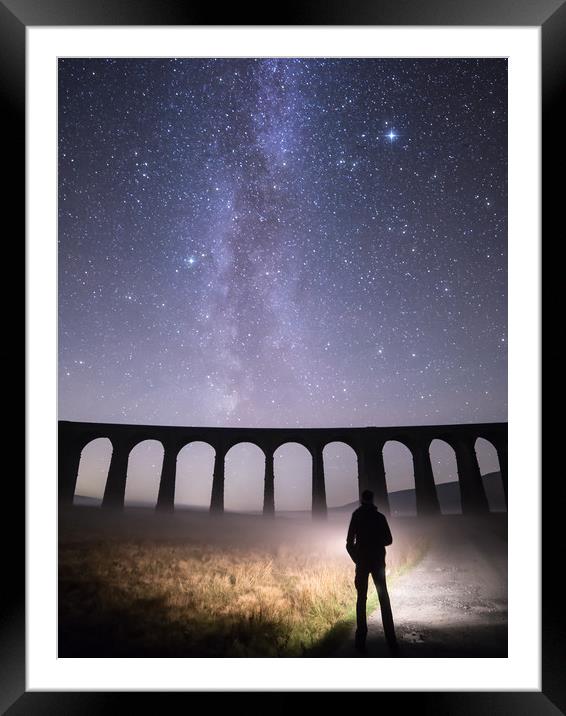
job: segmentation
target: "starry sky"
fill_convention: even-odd
[[[507,419],[507,68],[506,59],[230,59],[59,59],[59,419],[213,426],[367,426],[499,421]],[[336,447],[335,488],[337,504],[353,491],[340,489],[341,474],[352,471],[346,451]],[[237,507],[245,508],[252,492],[246,455],[241,459]],[[399,474],[399,487],[408,486],[398,459],[392,458],[391,474]],[[138,497],[147,496],[151,479],[140,477]],[[439,460],[439,480],[449,479],[446,459]],[[297,462],[286,460],[291,485]]]

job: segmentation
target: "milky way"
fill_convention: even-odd
[[[59,65],[59,417],[63,419],[187,425],[264,426],[349,426],[447,423],[506,420],[507,172],[507,66],[505,60],[188,59],[102,60],[65,59]]]

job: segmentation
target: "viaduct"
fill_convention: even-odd
[[[172,511],[174,507],[177,456],[184,446],[195,441],[205,442],[215,450],[215,456],[210,511],[215,514],[224,512],[224,466],[226,453],[237,443],[250,442],[259,447],[265,455],[263,510],[265,516],[274,516],[274,452],[285,443],[293,442],[303,445],[312,455],[312,513],[314,518],[325,518],[327,511],[323,456],[324,446],[337,440],[352,447],[357,456],[359,491],[373,489],[379,510],[389,514],[389,503],[382,450],[387,441],[398,441],[410,449],[413,462],[417,515],[439,515],[440,509],[429,452],[430,443],[436,438],[447,443],[455,450],[463,514],[480,514],[490,512],[475,451],[475,441],[481,437],[493,444],[497,452],[505,495],[507,500],[507,423],[462,424],[433,426],[338,428],[218,428],[138,425],[58,421],[58,463],[59,501],[61,505],[72,505],[82,450],[91,441],[98,438],[109,438],[113,448],[102,504],[102,508],[123,508],[124,502],[129,454],[138,443],[150,439],[160,441],[164,448],[163,461],[156,510]]]

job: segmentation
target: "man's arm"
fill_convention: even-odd
[[[348,531],[346,543],[346,549],[352,560],[356,563],[356,548],[355,541],[356,533],[355,520],[354,515],[352,515]]]
[[[383,533],[384,545],[387,546],[391,545],[393,540],[392,536],[386,517],[382,514],[383,520]]]

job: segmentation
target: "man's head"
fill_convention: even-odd
[[[373,491],[369,490],[364,490],[361,494],[361,500],[362,504],[373,504],[374,500],[374,495]]]

